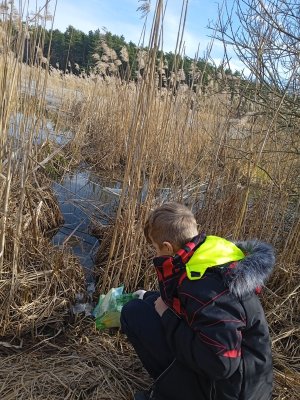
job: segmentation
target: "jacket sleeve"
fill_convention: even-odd
[[[162,316],[162,321],[166,334],[167,341],[178,360],[185,364],[198,373],[201,372],[213,379],[225,379],[231,376],[237,369],[240,363],[242,334],[241,331],[245,325],[245,316],[243,308],[236,298],[228,294],[219,297],[217,301],[211,301],[206,305],[202,303],[195,304],[195,299],[187,299],[185,307],[185,318],[181,319],[169,308]]]

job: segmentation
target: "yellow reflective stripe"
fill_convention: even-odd
[[[230,262],[238,261],[244,258],[244,253],[233,243],[222,238],[215,236],[207,236],[205,241],[195,252],[191,258],[186,265],[186,269],[187,275],[190,280],[195,280],[200,279],[208,268],[224,264]]]

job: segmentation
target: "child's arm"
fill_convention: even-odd
[[[245,325],[245,316],[243,308],[239,302],[234,297],[227,293],[224,293],[215,300],[204,306],[199,303],[199,308],[195,312],[195,299],[187,299],[185,308],[186,314],[186,320],[178,318],[174,312],[170,309],[165,311],[162,316],[162,322],[166,332],[167,341],[174,352],[178,360],[184,363],[199,373],[201,371],[213,379],[225,379],[231,376],[236,370],[240,363],[242,334],[241,332]]]

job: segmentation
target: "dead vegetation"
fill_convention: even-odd
[[[83,79],[70,74],[63,76],[53,68],[50,76],[38,65],[27,66],[19,62],[25,35],[20,34],[17,41],[2,42],[0,65],[1,100],[0,177],[0,273],[1,326],[0,399],[129,399],[136,387],[145,387],[149,382],[133,352],[120,333],[97,333],[90,319],[75,321],[68,311],[76,293],[84,290],[84,278],[79,264],[71,254],[53,249],[45,233],[58,224],[61,217],[49,186],[49,168],[60,174],[72,164],[72,159],[87,161],[95,171],[122,179],[122,192],[114,224],[97,230],[101,242],[96,272],[99,277],[98,293],[124,282],[128,291],[140,287],[153,288],[156,282],[151,267],[151,251],[147,248],[142,234],[145,218],[152,207],[168,199],[183,201],[194,209],[201,230],[233,239],[258,238],[273,243],[277,252],[277,267],[263,295],[263,300],[272,335],[276,381],[275,398],[279,400],[297,399],[299,388],[299,249],[299,128],[299,119],[293,118],[293,128],[284,123],[279,93],[269,109],[267,104],[250,103],[246,118],[231,118],[239,114],[239,105],[248,102],[223,90],[192,89],[180,84],[177,90],[158,87],[156,53],[160,46],[160,31],[162,23],[162,2],[158,2],[148,54],[143,57],[144,75],[136,83],[122,81],[111,75],[104,79],[95,74]],[[53,147],[45,137],[40,142],[40,121],[45,123],[47,113],[55,116],[55,130],[64,125],[73,132],[73,139],[67,146],[72,157],[66,161],[63,145]],[[1,21],[1,32],[12,34],[9,29],[10,19]],[[181,69],[178,64],[174,70],[175,78]],[[19,33],[27,27],[19,25]]]
[[[14,354],[10,348],[10,355],[0,359],[0,391],[1,399],[52,399],[98,399],[105,400],[117,398],[127,400],[132,396],[134,390],[144,388],[150,381],[138,360],[132,356],[132,350],[120,335],[115,332],[113,336],[106,333],[100,335],[95,332],[93,321],[78,321],[78,322],[67,328],[63,337],[46,339],[38,345],[34,345],[23,351],[15,349]]]
[[[74,295],[84,284],[82,271],[77,261],[68,253],[62,254],[53,248],[46,236],[47,231],[58,225],[61,215],[49,184],[41,171],[46,167],[57,154],[57,149],[51,151],[51,145],[45,153],[49,136],[46,131],[45,104],[45,96],[47,80],[47,73],[41,67],[40,61],[36,59],[36,65],[29,66],[21,63],[28,26],[24,24],[12,4],[6,5],[3,10],[0,24],[2,33],[0,43],[1,50],[0,67],[0,127],[1,131],[0,142],[0,281],[1,292],[0,334],[4,341],[18,339],[29,333],[35,338],[45,329],[61,329],[69,312],[70,302],[74,300]],[[42,33],[39,40],[43,40]]]

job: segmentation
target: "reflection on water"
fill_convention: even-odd
[[[19,112],[10,117],[9,128],[9,134],[10,138],[14,140],[17,149],[19,141],[25,139],[25,141],[28,139],[33,140],[33,143],[37,144],[41,144],[47,140],[49,140],[59,145],[63,145],[67,143],[72,139],[73,135],[70,131],[61,132],[63,131],[56,132],[54,127],[53,122],[49,120],[45,120],[41,119],[34,115],[25,116],[23,113]]]
[[[52,187],[57,198],[62,215],[64,219],[64,223],[52,239],[53,244],[59,246],[69,246],[80,261],[85,270],[88,283],[92,279],[91,273],[94,262],[94,258],[99,244],[97,239],[91,234],[90,229],[92,221],[103,224],[107,224],[112,216],[117,206],[120,193],[120,183],[99,181],[99,178],[91,173],[87,170],[88,166],[84,165],[82,170],[75,171],[74,173],[65,175],[60,182],[54,182]],[[56,131],[53,123],[49,120],[39,118],[34,115],[28,115],[18,112],[11,116],[9,124],[9,134],[10,142],[13,148],[19,152],[17,156],[21,161],[23,152],[20,144],[31,140],[35,145],[39,145],[48,140],[60,146],[67,144],[73,137],[72,132],[66,132]]]
[[[59,246],[70,246],[73,252],[79,259],[85,270],[87,281],[92,281],[92,269],[94,262],[94,258],[99,245],[98,240],[90,232],[92,221],[98,223],[107,224],[114,213],[118,204],[120,186],[120,182],[110,183],[99,183],[99,179],[91,173],[87,171],[78,171],[72,174],[66,174],[61,181],[53,183],[53,189],[57,197],[62,215],[64,219],[64,223],[52,239],[53,244]]]

